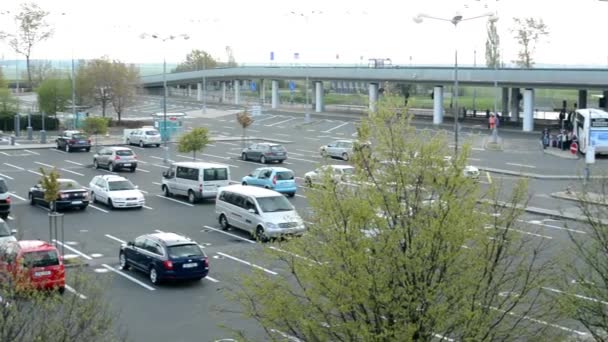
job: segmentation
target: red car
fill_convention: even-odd
[[[56,289],[62,294],[65,290],[65,270],[62,258],[55,246],[47,242],[38,240],[24,240],[11,242],[0,245],[0,272],[10,276],[18,285],[30,285],[39,289]]]

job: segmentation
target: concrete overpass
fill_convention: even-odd
[[[323,82],[331,81],[352,82],[365,82],[368,86],[370,111],[374,111],[378,96],[379,83],[384,82],[403,82],[434,85],[434,123],[438,124],[443,122],[443,87],[454,83],[454,69],[450,67],[409,67],[395,66],[382,68],[348,67],[333,66],[327,67],[307,67],[297,66],[291,67],[252,66],[248,67],[224,68],[166,74],[168,86],[190,86],[197,85],[197,97],[202,100],[202,84],[203,76],[207,81],[222,82],[222,98],[225,99],[227,81],[233,84],[235,104],[239,104],[239,94],[242,81],[253,80],[271,80],[272,84],[271,108],[277,108],[279,93],[279,80],[296,80],[308,79],[314,83],[315,97],[315,110],[319,112],[323,111]],[[567,69],[563,68],[541,69],[526,69],[504,68],[500,69],[461,67],[458,73],[458,80],[461,85],[480,86],[493,86],[495,81],[502,89],[502,108],[503,118],[509,116],[512,121],[519,121],[520,88],[524,88],[523,95],[524,104],[523,123],[523,131],[533,131],[534,88],[548,88],[575,89],[579,91],[578,108],[587,108],[588,89],[604,90],[604,98],[608,98],[608,69]],[[141,85],[146,88],[163,87],[163,74],[141,77]],[[608,100],[604,107],[608,110]]]

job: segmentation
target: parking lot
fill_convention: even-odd
[[[190,205],[185,198],[163,196],[160,188],[161,174],[165,168],[162,149],[131,147],[138,156],[139,165],[135,173],[117,172],[139,186],[146,196],[146,206],[141,209],[112,210],[100,203],[92,204],[84,211],[65,211],[65,252],[88,262],[87,270],[108,287],[106,294],[121,316],[121,323],[127,327],[131,338],[137,341],[186,341],[197,340],[210,341],[226,338],[228,334],[217,324],[222,324],[262,335],[261,329],[253,322],[247,321],[235,313],[226,313],[239,309],[225,298],[226,291],[236,286],[241,277],[255,269],[261,270],[271,277],[286,271],[279,266],[264,264],[256,255],[261,249],[274,247],[270,244],[260,244],[238,230],[222,231],[215,217],[213,199]],[[8,222],[11,227],[17,228],[22,239],[49,239],[47,210],[42,207],[32,207],[27,199],[28,189],[40,179],[40,169],[57,168],[63,178],[71,178],[86,186],[95,175],[110,174],[107,170],[92,168],[93,151],[68,153],[48,148],[0,151],[0,176],[6,178],[14,196],[13,212]],[[120,245],[139,235],[163,231],[170,231],[191,237],[203,246],[210,261],[210,275],[201,282],[152,286],[145,274],[119,269],[117,256]],[[325,162],[319,153],[319,147],[336,139],[355,138],[356,122],[352,120],[314,119],[311,124],[303,124],[303,118],[299,116],[265,114],[256,118],[255,122],[247,131],[247,135],[284,144],[288,151],[288,160],[281,165],[294,171],[299,185],[297,195],[289,200],[305,220],[309,209],[302,176]],[[543,239],[557,254],[569,233],[584,234],[573,222],[559,221],[548,217],[524,214],[520,233],[532,239]],[[198,160],[222,163],[230,166],[231,179],[237,182],[261,164],[251,161],[240,161],[241,142],[217,140],[196,156]],[[242,132],[233,115],[218,115],[211,118],[187,118],[187,126],[208,126],[214,136],[239,137]],[[179,153],[172,144],[169,157],[174,161],[190,161],[192,156]],[[475,145],[470,163],[486,162],[484,151]],[[484,174],[480,180],[482,187],[500,178]],[[70,295],[79,295],[86,299],[86,294],[73,287]],[[503,177],[504,184],[511,184],[513,178]],[[346,164],[340,160],[330,160],[334,164]],[[171,324],[149,324],[160,320]]]

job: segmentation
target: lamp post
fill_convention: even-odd
[[[458,56],[458,46],[456,41],[456,45],[454,49],[454,87],[453,91],[454,93],[453,97],[454,101],[453,111],[454,121],[454,130],[455,144],[454,149],[456,156],[458,152],[458,131],[459,127],[458,122]],[[491,17],[493,21],[498,19],[493,13],[487,13],[482,15],[466,18],[459,14],[457,14],[450,19],[435,17],[429,15],[423,14],[419,14],[413,18],[414,22],[418,23],[422,23],[424,19],[431,19],[441,21],[451,22],[454,26],[455,33],[457,33],[457,27],[460,22],[465,21],[481,18],[487,17]]]
[[[166,58],[167,57],[163,56],[163,99],[162,103],[163,115],[163,136],[162,134],[163,142],[164,153],[163,162],[168,165],[170,159],[169,156],[169,150],[168,143],[169,137],[167,127],[167,107],[166,103],[167,97],[167,91],[166,68]],[[170,40],[180,39],[188,40],[190,37],[186,34],[173,35],[163,36],[156,34],[152,34],[150,35],[145,33],[139,36],[142,39],[150,38],[157,39],[164,43]]]

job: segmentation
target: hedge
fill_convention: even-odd
[[[7,132],[14,131],[14,113],[0,113],[0,130]],[[59,126],[59,120],[49,116],[45,114],[45,130],[57,130]],[[31,114],[31,123],[34,130],[42,130],[42,116],[39,114]],[[20,126],[21,130],[27,130],[28,121],[27,116],[21,116],[20,121]]]

